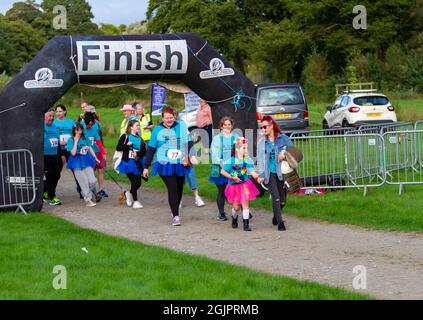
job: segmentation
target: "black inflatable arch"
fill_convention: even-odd
[[[141,80],[164,80],[169,79],[182,81],[202,98],[208,101],[212,108],[213,119],[215,129],[221,116],[230,116],[236,119],[236,128],[244,129],[257,129],[254,94],[254,84],[227,61],[203,39],[196,33],[177,33],[172,34],[139,36],[86,36],[82,37],[58,36],[49,41],[33,60],[0,92],[0,150],[29,149],[34,156],[36,177],[40,182],[38,186],[36,203],[28,209],[38,211],[42,208],[43,153],[43,113],[51,107],[76,83],[97,83],[135,82]]]

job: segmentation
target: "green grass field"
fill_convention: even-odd
[[[418,185],[406,187],[406,193],[398,196],[398,186],[385,186],[378,188],[369,189],[367,197],[363,197],[363,190],[353,189],[336,192],[329,192],[325,195],[302,196],[294,195],[290,196],[285,212],[303,218],[321,220],[336,223],[355,225],[372,229],[413,232],[423,232],[423,217],[421,208],[423,208],[423,187]],[[105,142],[110,158],[117,142],[117,132],[122,118],[119,109],[98,109],[101,115],[106,136]],[[211,200],[215,200],[216,190],[214,185],[208,183],[210,170],[208,165],[198,165],[196,169],[196,174],[199,184],[200,194]],[[423,118],[423,100],[400,100],[399,107],[403,106],[421,113]],[[312,123],[316,123],[321,117],[317,115],[323,112],[325,104],[310,105]],[[142,188],[156,188],[166,190],[160,178],[151,176],[149,183],[144,183]],[[251,204],[253,208],[271,210],[271,205],[267,196],[257,200]],[[127,182],[127,177],[116,175],[111,168],[107,171],[123,182]],[[73,107],[68,114],[74,119],[80,110]],[[190,190],[186,187],[185,193],[189,194]],[[156,122],[160,119],[155,118]]]
[[[44,214],[32,214],[28,216],[1,213],[0,221],[0,300],[29,299],[51,300],[72,299],[132,299],[154,300],[159,299],[181,300],[190,299],[198,300],[251,299],[268,300],[291,299],[322,299],[326,300],[341,299],[349,300],[358,299],[369,299],[370,297],[340,289],[306,281],[298,281],[284,277],[252,271],[246,268],[198,256],[180,253],[167,249],[109,236],[93,231],[82,229],[59,218]],[[67,275],[66,290],[54,290],[53,281],[58,274],[53,274],[53,268],[58,265],[65,266]],[[87,254],[81,248],[87,248]]]

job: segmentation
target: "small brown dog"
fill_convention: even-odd
[[[123,192],[119,194],[118,198],[119,204],[123,204],[126,200],[125,190],[124,192],[123,190]]]

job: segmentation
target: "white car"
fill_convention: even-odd
[[[386,96],[380,93],[374,92],[375,90],[361,92],[363,90],[351,90],[351,91],[338,97],[333,105],[328,107],[323,120],[323,129],[329,129],[341,127],[357,127],[363,124],[372,124],[397,122],[397,118],[394,107]]]

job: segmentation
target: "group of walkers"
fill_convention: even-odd
[[[143,180],[148,181],[150,175],[160,177],[167,189],[169,207],[172,213],[172,226],[181,226],[180,210],[185,179],[194,193],[197,206],[201,207],[206,205],[199,195],[194,166],[198,163],[195,148],[186,124],[179,119],[176,109],[168,105],[162,108],[162,121],[154,127],[152,120],[139,103],[130,105],[125,105],[121,110],[124,115],[116,148],[121,155],[115,169],[118,173],[126,175],[130,183],[130,190],[125,192],[126,205],[135,209],[143,208],[138,193]],[[272,117],[266,116],[262,119],[260,128],[262,136],[257,145],[257,167],[249,155],[247,140],[233,132],[236,123],[231,117],[223,117],[219,123],[220,133],[214,136],[210,144],[202,147],[209,149],[212,164],[209,182],[215,184],[217,188],[216,202],[218,210],[217,218],[222,221],[228,221],[224,203],[228,201],[231,205],[232,228],[238,228],[238,218],[242,214],[243,230],[250,231],[250,202],[255,200],[260,194],[259,185],[270,191],[273,213],[272,223],[281,231],[286,230],[282,215],[282,210],[286,203],[286,191],[281,170],[281,162],[285,159],[285,150],[293,145],[291,141],[281,130]],[[98,201],[108,196],[103,187],[106,164],[106,155],[101,132],[101,123],[95,108],[84,103],[81,107],[83,112],[75,123],[66,117],[66,108],[59,104],[55,109],[56,117],[54,121],[54,110],[49,110],[45,116],[44,142],[45,162],[45,186],[44,200],[51,205],[61,204],[55,193],[62,168],[65,163],[74,175],[78,191],[88,207],[95,206]],[[204,113],[202,121],[203,127],[211,126],[204,103],[210,108],[203,99],[201,108]],[[94,171],[98,171],[98,181],[95,175]],[[96,192],[98,183],[100,192]]]

